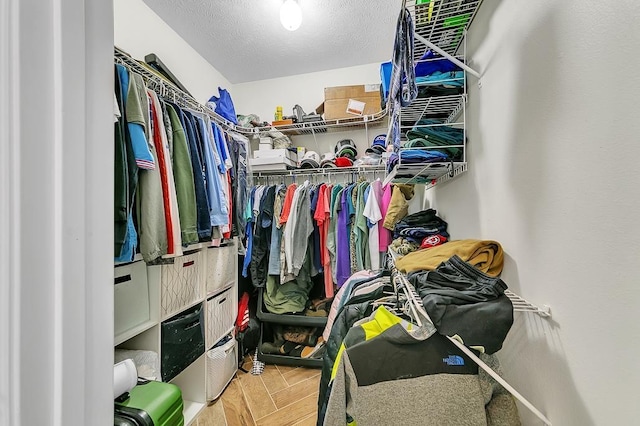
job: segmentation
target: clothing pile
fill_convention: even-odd
[[[415,67],[416,83],[418,86],[418,98],[423,98],[435,96],[458,95],[463,93],[465,78],[463,70],[455,64],[449,60],[436,54],[432,50],[427,50],[417,62]]]
[[[114,106],[115,148],[115,192],[114,207],[115,223],[114,254],[116,261],[132,261],[139,245],[143,259],[149,263],[164,255],[181,255],[183,246],[202,241],[209,241],[230,237],[234,228],[237,234],[245,227],[237,207],[246,205],[247,157],[248,139],[238,134],[227,134],[205,114],[184,108],[159,96],[145,86],[142,76],[120,65],[115,65],[115,102]]]
[[[391,246],[398,254],[404,255],[422,248],[427,248],[436,246],[444,243],[450,238],[447,229],[448,223],[436,215],[436,211],[432,209],[428,209],[406,216],[394,226],[394,239]]]
[[[431,320],[423,318],[423,327],[418,327],[398,309],[405,305],[395,294],[387,272],[376,273],[361,271],[350,277],[334,299],[323,336],[326,341],[318,403],[318,424],[356,424],[363,425],[405,423],[410,424],[491,424],[519,425],[520,421],[513,397],[445,336],[456,336],[494,370],[499,372],[499,363],[494,353],[500,348],[513,321],[511,304],[504,294],[506,286],[502,280],[485,274],[460,258],[455,253],[468,258],[472,245],[481,252],[480,245],[491,251],[493,242],[481,242],[456,245],[454,241],[452,245],[452,257],[434,270],[417,272],[408,277],[418,291]],[[418,251],[425,257],[436,248]],[[498,259],[492,266],[501,270]]]

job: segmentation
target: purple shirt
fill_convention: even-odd
[[[338,212],[338,219],[336,231],[336,277],[338,289],[348,280],[351,273],[350,250],[349,242],[350,230],[350,211],[351,187],[349,187],[342,192],[340,202],[340,209]]]

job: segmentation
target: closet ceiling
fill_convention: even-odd
[[[378,62],[390,61],[393,47],[396,20],[401,6],[401,0],[299,0],[303,16],[302,26],[294,32],[287,31],[280,23],[279,10],[282,0],[143,0],[153,10],[233,84]]]

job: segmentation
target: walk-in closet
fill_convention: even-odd
[[[640,198],[637,194],[640,79],[636,75],[640,3],[630,0],[615,3],[497,0],[265,1],[73,0],[43,3],[32,0],[9,0],[0,4],[0,130],[2,258],[0,297],[0,425],[304,426],[309,425],[627,425],[640,418],[637,396],[640,374],[635,366],[640,258]]]

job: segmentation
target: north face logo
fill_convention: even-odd
[[[449,355],[448,357],[444,358],[443,359],[443,363],[444,363],[450,366],[463,366],[465,365],[464,360],[461,356],[455,355]]]

